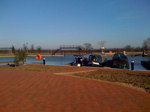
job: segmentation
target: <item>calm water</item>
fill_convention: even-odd
[[[46,64],[51,65],[63,65],[73,62],[74,58],[74,56],[72,55],[66,55],[64,56],[52,57],[42,57],[42,59],[44,58],[46,59]],[[142,56],[134,56],[136,57],[127,56],[128,58],[129,64],[130,66],[131,61],[134,61],[135,63],[135,67],[134,65],[135,70],[147,70],[141,65],[141,61],[149,61],[150,59],[150,58],[146,57],[143,58]],[[40,61],[37,61],[35,57],[27,57],[27,62],[25,63],[42,63],[42,60]],[[6,62],[13,61],[14,59],[14,57],[0,57],[0,62]]]
[[[70,63],[74,60],[74,56],[72,55],[66,55],[64,56],[49,57],[44,57],[44,55],[40,61],[36,60],[36,58],[34,57],[27,57],[26,63],[42,63],[42,59],[45,58],[46,62],[46,64],[51,65],[64,65]],[[0,62],[7,62],[15,60],[14,59],[14,57],[0,57]]]
[[[150,61],[150,57],[134,56],[136,57],[127,56],[129,64],[129,69],[131,66],[131,61],[134,61],[134,69],[137,70],[148,70],[141,65],[141,61]]]
[[[37,61],[35,57],[27,57],[27,63],[42,63],[42,59],[45,58],[46,62],[46,64],[51,65],[64,65],[70,63],[74,60],[74,56],[72,55],[64,55],[66,56],[62,56],[50,57],[44,57],[44,55],[40,61]]]

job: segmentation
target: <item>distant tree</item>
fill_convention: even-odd
[[[34,45],[32,43],[31,47],[31,51],[34,51]]]
[[[81,47],[80,45],[78,48],[79,55],[80,53],[83,49],[82,45]]]
[[[15,54],[16,50],[14,46],[12,44],[12,48],[11,49],[13,54]]]
[[[37,46],[37,49],[38,53],[41,53],[42,48],[40,47],[42,46]]]
[[[143,47],[142,45],[143,50],[149,50],[150,48],[150,37],[148,38],[147,39],[143,41]]]
[[[124,48],[125,51],[133,51],[134,48],[129,45],[126,45]]]
[[[136,53],[137,52],[141,52],[142,50],[143,49],[139,46],[135,48]]]
[[[91,52],[92,48],[93,50],[92,44],[88,43],[84,43],[84,47],[86,51],[86,53]]]
[[[98,44],[99,45],[101,50],[102,50],[102,55],[104,53],[104,49],[106,42],[104,39],[103,41],[99,41]]]
[[[104,40],[100,41],[99,40],[98,45],[101,47],[99,48],[104,47],[105,47],[106,41]]]
[[[20,49],[15,52],[15,56],[14,63],[17,65],[19,65],[20,62],[23,62],[23,65],[26,60],[27,54],[25,50]]]
[[[92,44],[88,43],[84,43],[84,46],[85,50],[92,50],[93,49]]]
[[[28,46],[27,45],[28,43],[24,44],[23,45],[23,50],[26,52],[28,52]]]

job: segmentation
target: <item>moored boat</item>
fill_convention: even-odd
[[[74,55],[75,59],[73,63],[73,65],[77,65],[80,64],[82,66],[102,66],[102,59],[101,55],[97,55],[89,53],[90,54],[80,55]]]
[[[143,65],[146,69],[150,70],[150,61],[141,61],[141,65]]]
[[[129,65],[128,61],[127,56],[126,56],[122,53],[118,53],[114,54],[114,55],[112,59],[112,67],[115,68],[125,69],[129,69]]]

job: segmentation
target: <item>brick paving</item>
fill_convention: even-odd
[[[24,71],[16,70],[4,70],[0,69],[0,112],[150,112],[150,94],[130,88],[100,81],[86,79],[60,75],[56,75],[52,73],[48,72],[44,73],[45,72]]]

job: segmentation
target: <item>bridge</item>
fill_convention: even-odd
[[[54,55],[58,52],[62,50],[81,50],[83,48],[81,46],[77,45],[64,45],[60,46],[60,48],[56,50],[51,54]]]
[[[62,47],[61,45],[59,49],[62,50],[77,50],[81,49],[81,46],[77,45],[63,45]]]

